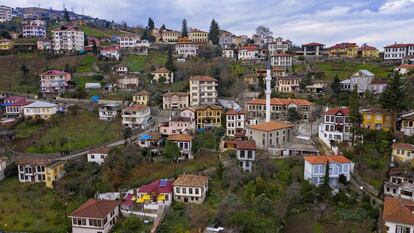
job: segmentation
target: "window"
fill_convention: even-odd
[[[180,193],[180,187],[176,187],[176,193]]]
[[[396,228],[395,233],[409,233],[411,232],[411,228],[409,227],[402,226],[396,225]]]

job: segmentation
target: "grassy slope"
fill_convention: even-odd
[[[343,61],[339,62],[335,61],[329,61],[331,62],[315,63],[314,62],[313,66],[316,70],[325,72],[325,79],[333,79],[334,75],[338,75],[341,80],[347,79],[351,75],[355,72],[361,69],[366,69],[375,74],[377,78],[383,78],[381,79],[387,78],[389,73],[393,70],[394,66],[385,65],[376,63],[355,64],[348,61]]]
[[[33,184],[27,184],[19,183],[17,178],[9,178],[0,182],[0,230],[12,231],[39,232],[65,232],[65,225],[64,208],[63,203],[68,202],[67,212],[69,213],[80,205],[82,201],[76,200],[64,199],[51,190],[46,188],[43,183]]]
[[[151,51],[148,56],[130,55],[126,56],[128,57],[123,58],[123,64],[125,64],[128,66],[129,70],[130,71],[134,72],[139,71],[150,71],[152,65],[157,66],[162,66],[165,64],[167,55],[162,53],[157,52],[153,52]]]
[[[89,54],[89,55],[84,56],[80,62],[76,69],[76,72],[82,73],[83,72],[91,72],[95,71],[94,68],[94,64],[96,60],[96,57],[92,55]]]

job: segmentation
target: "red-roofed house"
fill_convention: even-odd
[[[256,155],[256,144],[255,142],[250,140],[251,141],[236,141],[237,149],[237,158],[239,161],[240,167],[246,172],[251,172],[253,168],[253,162],[255,161]]]
[[[379,53],[378,49],[372,46],[370,46],[365,43],[358,49],[358,57],[363,58],[375,58],[373,59],[379,58]]]
[[[350,181],[351,172],[353,172],[354,164],[351,160],[342,155],[337,155],[333,156],[327,155],[320,155],[318,156],[304,156],[305,163],[304,166],[304,179],[315,185],[319,185],[323,183],[326,172],[324,171],[329,163],[329,185],[334,189],[338,188],[339,182],[339,176],[344,175],[347,181]]]
[[[392,161],[395,162],[400,162],[404,163],[410,161],[412,161],[414,158],[414,145],[407,143],[394,143],[392,146]]]
[[[246,113],[243,111],[237,111],[233,109],[230,109],[225,113],[226,117],[226,135],[230,137],[235,137],[238,132],[245,131],[246,117]]]
[[[414,64],[403,64],[399,66],[394,69],[394,71],[399,73],[401,75],[407,75],[412,72],[414,71]]]
[[[8,117],[20,117],[24,114],[23,113],[22,107],[31,103],[31,101],[28,101],[25,97],[15,96],[11,96],[4,99],[3,106],[5,106],[5,116]]]
[[[292,55],[284,53],[278,53],[271,56],[271,63],[272,67],[278,67],[287,68],[291,68],[293,63],[293,60]]]
[[[118,45],[114,45],[116,46],[109,46],[104,48],[100,50],[100,54],[103,56],[108,58],[111,59],[119,60],[121,55],[119,51],[120,49]]]
[[[141,187],[137,189],[137,198],[144,198],[145,194],[150,196],[150,198],[149,202],[157,204],[164,204],[169,205],[172,203],[173,195],[173,182],[167,179],[159,179],[149,184],[141,186]]]
[[[68,82],[71,81],[71,75],[70,73],[58,70],[49,70],[40,74],[39,73],[40,78],[40,82],[41,92],[44,96],[46,95],[50,95],[54,96],[59,95],[65,92],[67,85],[68,87]]]
[[[68,216],[71,220],[72,224],[72,233],[108,233],[112,228],[115,224],[119,217],[120,211],[120,201],[106,200],[100,200],[90,199],[83,204],[77,209]]]
[[[336,142],[350,141],[352,137],[352,134],[350,130],[351,125],[349,119],[349,109],[345,107],[341,107],[339,108],[334,108],[330,109],[323,114],[322,118],[323,116],[322,122],[319,127],[319,137],[325,144],[330,145],[330,141],[333,140],[338,141]]]
[[[257,46],[253,45],[248,45],[241,47],[238,51],[238,60],[254,60],[259,58],[259,50]]]
[[[328,49],[329,51],[329,57],[339,57],[356,58],[358,54],[358,45],[355,43],[350,43],[346,42],[344,43],[336,44]]]
[[[150,108],[146,106],[138,105],[133,105],[128,107],[127,107],[122,110],[122,116],[121,114],[122,120],[122,124],[124,127],[135,128],[144,128],[149,124],[151,119]]]
[[[383,220],[385,223],[385,233],[412,233],[414,230],[414,201],[405,200],[398,198],[385,197],[384,200]]]
[[[323,51],[325,45],[320,43],[314,42],[305,44],[302,45],[303,51],[303,55],[306,56],[319,56],[321,55],[321,51]]]
[[[414,54],[414,43],[400,44],[394,43],[396,44],[394,44],[387,46],[384,47],[384,60],[400,60],[408,56],[413,56]]]

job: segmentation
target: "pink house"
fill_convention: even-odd
[[[195,121],[189,117],[184,117],[178,116],[180,117],[171,117],[169,121],[160,123],[159,128],[159,130],[160,134],[164,135],[179,134],[189,134],[191,130],[195,130]]]
[[[71,81],[71,74],[67,72],[56,70],[50,70],[40,74],[40,81],[41,93],[44,95],[59,95],[61,94],[65,91],[69,81]]]
[[[23,110],[22,112],[22,107],[31,103],[31,101],[28,101],[27,98],[18,96],[11,96],[9,97],[8,97],[4,100],[3,105],[5,108],[5,115],[8,117],[18,117],[22,116]]]

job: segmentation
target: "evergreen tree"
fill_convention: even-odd
[[[340,91],[341,83],[339,82],[341,82],[338,75],[337,74],[334,78],[334,79],[331,85],[331,89],[334,94],[338,94]]]
[[[160,28],[161,32],[163,30],[166,30],[166,28],[165,24],[162,24],[162,26]]]
[[[208,39],[210,42],[211,40],[213,44],[217,45],[219,42],[219,38],[220,32],[218,23],[213,19],[211,22],[209,34],[208,32]]]
[[[181,36],[184,37],[188,37],[188,30],[187,23],[186,19],[183,19],[182,24]]]
[[[148,30],[151,32],[155,27],[154,22],[151,17],[149,17],[148,22]]]
[[[359,110],[360,106],[360,101],[356,86],[354,88],[349,98],[349,106],[350,112],[349,119],[352,124],[351,131],[352,129],[352,144],[354,144],[355,135],[360,128],[360,126],[362,122],[362,118],[361,114]]]
[[[176,70],[173,58],[172,52],[172,48],[169,48],[168,51],[167,62],[166,60],[165,66],[167,69],[173,72]]]
[[[93,43],[92,50],[93,54],[97,55],[98,53],[98,49],[96,43],[95,39],[94,41],[93,39]]]
[[[149,33],[147,28],[145,29],[144,30],[141,36],[141,40],[148,40],[149,36]]]
[[[177,145],[176,143],[170,141],[166,141],[168,142],[166,143],[163,151],[162,154],[165,158],[172,162],[176,162],[178,158],[180,155],[180,150]]]
[[[386,89],[382,92],[380,96],[379,101],[382,107],[383,108],[392,112],[393,116],[393,123],[396,119],[398,114],[405,110],[408,110],[411,106],[411,99],[407,91],[406,80],[404,80],[397,74],[393,74],[388,84]]]
[[[64,20],[67,22],[71,21],[70,20],[69,13],[65,7],[64,12]]]

